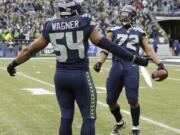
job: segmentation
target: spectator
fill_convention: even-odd
[[[2,40],[0,40],[0,57],[3,57],[3,47]]]
[[[180,52],[180,44],[178,40],[175,40],[173,44],[173,49],[176,57],[177,56],[178,56]]]
[[[153,41],[152,45],[153,43],[153,49],[156,54],[158,50],[157,42],[157,39],[155,38],[154,37]]]
[[[9,41],[8,44],[8,57],[14,57],[15,56],[14,53],[14,43],[11,41]]]
[[[11,32],[7,32],[5,38],[5,40],[10,41],[13,39],[12,33]]]
[[[12,35],[11,35],[13,39],[24,40],[26,39],[31,40],[38,37],[42,29],[42,22],[47,19],[53,14],[56,16],[58,15],[58,8],[56,7],[58,0],[23,0],[6,0],[1,1],[0,8],[0,28],[10,29]],[[121,8],[127,3],[132,0],[86,0],[84,6],[84,10],[88,13],[92,14],[96,23],[97,21],[99,25],[103,34],[106,34],[106,28],[113,25],[117,23],[119,13]],[[162,14],[164,15],[177,13],[180,7],[180,1],[176,0],[172,1],[173,0],[137,0],[133,5],[136,7],[139,20],[136,21],[143,26],[148,35],[150,35],[152,31],[152,24],[148,14],[149,14],[149,11],[156,12],[156,14]],[[1,39],[4,40],[7,35],[6,31],[2,30],[1,35]],[[28,34],[27,31],[31,31]]]

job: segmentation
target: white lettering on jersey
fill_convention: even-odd
[[[52,30],[61,30],[72,29],[80,27],[79,26],[79,21],[77,20],[73,21],[67,22],[62,22],[52,23]]]

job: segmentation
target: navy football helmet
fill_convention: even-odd
[[[135,22],[136,16],[136,10],[133,6],[129,5],[125,5],[122,9],[120,13],[120,21],[122,25],[129,25],[133,24],[134,20]]]
[[[76,0],[60,0],[59,4],[58,2],[58,7],[60,12],[60,16],[62,17],[67,16],[73,16],[81,14],[83,14],[83,10],[81,4],[82,4],[82,0],[81,2]]]

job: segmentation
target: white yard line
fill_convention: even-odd
[[[152,120],[148,118],[141,116],[140,117],[141,119],[145,121],[154,125],[156,125],[162,128],[173,131],[180,134],[180,129],[177,129],[164,124],[157,121]],[[105,107],[108,107],[108,105],[100,101],[97,101],[98,104]],[[122,112],[128,115],[131,115],[130,112],[127,111],[123,109],[121,109]]]
[[[152,120],[148,118],[141,116],[140,118],[144,121],[145,121],[152,124],[168,130],[175,132],[180,134],[180,129],[177,129],[164,124],[157,121]],[[50,83],[40,80],[25,74],[21,73],[17,73],[17,74],[26,78],[30,79],[39,83],[41,83],[54,88],[54,85]],[[98,104],[104,107],[108,107],[107,104],[104,103],[100,101],[97,101]],[[128,114],[126,115],[130,115],[130,112],[127,111],[123,109],[121,109],[123,113]],[[6,70],[5,68],[1,67],[0,68],[0,69],[5,70]]]
[[[43,84],[47,85],[51,87],[55,88],[54,85],[44,81],[37,79],[25,74],[18,72],[17,73],[17,74],[23,76],[24,77],[32,80],[40,83]]]
[[[180,81],[180,79],[168,77],[167,79],[170,80],[176,81]]]

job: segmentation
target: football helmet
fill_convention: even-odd
[[[130,25],[135,21],[136,17],[136,10],[133,6],[129,5],[125,5],[122,9],[120,13],[120,23],[123,25]]]
[[[73,16],[81,14],[83,14],[83,10],[81,5],[82,3],[82,1],[76,0],[60,0],[59,4],[58,2],[58,7],[60,12],[60,16],[62,17],[67,16]]]

